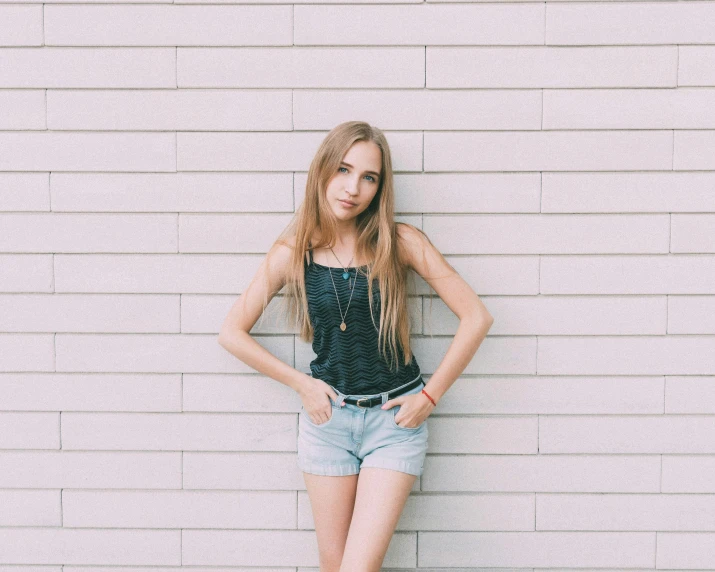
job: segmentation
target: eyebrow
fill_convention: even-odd
[[[369,170],[364,172],[366,173],[374,175],[378,178],[380,177],[380,174],[374,171]],[[345,165],[351,168],[355,168],[353,166],[348,163],[344,161],[341,161],[341,165]]]

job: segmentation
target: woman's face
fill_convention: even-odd
[[[370,141],[359,141],[355,142],[345,155],[335,174],[328,184],[326,192],[326,198],[338,221],[351,222],[360,213],[367,209],[378,190],[381,176],[382,157],[380,148],[374,143]]]

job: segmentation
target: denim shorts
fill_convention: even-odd
[[[340,405],[345,397],[373,397],[381,394],[383,405],[387,400],[387,392],[369,395],[344,394],[331,385],[339,397],[334,401],[331,397],[332,415],[325,423],[315,424],[302,406],[299,415],[298,452],[298,466],[304,472],[321,475],[338,476],[357,474],[361,467],[382,467],[421,476],[428,445],[428,434],[427,419],[415,428],[399,427],[395,421],[395,416],[402,406],[396,405],[386,410],[381,409],[381,404],[366,408],[351,404]],[[401,395],[419,394],[426,384],[422,383]],[[410,384],[413,380],[391,391]]]

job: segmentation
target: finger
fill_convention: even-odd
[[[334,395],[332,398],[332,401],[337,403],[339,396],[335,393],[333,391]],[[345,405],[345,401],[341,401],[341,405]]]

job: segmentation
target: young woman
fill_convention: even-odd
[[[352,121],[337,126],[325,137],[310,166],[304,199],[292,221],[272,246],[245,292],[238,298],[221,328],[218,343],[252,368],[294,389],[301,398],[297,463],[302,470],[314,517],[321,572],[379,571],[402,510],[417,477],[422,474],[428,439],[427,417],[473,357],[494,320],[476,294],[432,244],[424,232],[409,224],[395,224],[392,162],[388,144],[382,131],[363,122]],[[417,360],[410,348],[410,323],[407,305],[407,276],[411,269],[421,276],[460,320],[458,330],[442,362],[425,385]],[[255,341],[249,333],[274,295],[284,288],[288,319],[299,328],[300,338],[311,343],[317,356],[310,364],[310,375],[287,365]]]

